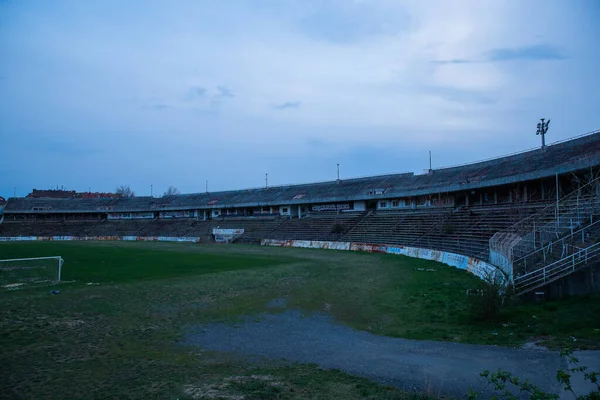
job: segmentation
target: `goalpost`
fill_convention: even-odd
[[[17,259],[0,259],[0,286],[5,289],[11,289],[26,285],[44,283],[60,282],[62,269],[64,261],[61,256],[53,256],[51,257],[21,258]]]

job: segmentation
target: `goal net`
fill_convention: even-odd
[[[52,257],[26,258],[0,260],[0,287],[3,289],[14,289],[29,285],[59,282],[61,279],[61,272],[64,261],[59,255]]]

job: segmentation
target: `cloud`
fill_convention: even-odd
[[[231,89],[230,89],[225,86],[217,86],[217,90],[218,92],[214,97],[219,99],[224,98],[231,98],[235,97],[235,96]]]
[[[441,65],[448,64],[461,64],[480,63],[495,62],[518,61],[555,61],[568,59],[557,47],[543,44],[538,45],[526,46],[511,48],[498,48],[485,52],[480,58],[466,59],[460,59],[438,60],[432,62]]]
[[[292,101],[290,102],[285,102],[281,104],[274,106],[274,109],[278,110],[282,110],[294,108],[299,108],[301,104],[299,101]]]
[[[486,54],[486,60],[491,62],[514,61],[518,61],[522,60],[527,61],[546,61],[565,60],[567,57],[557,48],[553,46],[540,44],[540,45],[527,46],[512,48],[500,48],[492,50]]]
[[[235,96],[232,90],[227,87],[222,85],[219,85],[216,87],[217,93],[215,94],[211,97],[210,106],[213,107],[220,107],[220,105],[224,103],[225,100],[234,98]]]
[[[446,101],[469,105],[479,105],[488,106],[497,104],[498,100],[489,94],[481,93],[481,91],[475,90],[461,89],[453,87],[431,86],[424,86],[422,90],[433,96]]]
[[[207,89],[203,87],[199,86],[193,86],[188,89],[188,91],[184,97],[185,100],[190,101],[201,99],[205,98],[206,92],[207,94]]]

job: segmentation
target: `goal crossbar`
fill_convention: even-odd
[[[5,259],[0,259],[0,269],[3,262],[10,262],[29,261],[55,259],[58,261],[58,272],[57,281],[60,282],[61,278],[62,264],[63,266],[64,260],[61,256],[49,256],[45,257],[39,257],[27,258]]]

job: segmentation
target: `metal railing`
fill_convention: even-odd
[[[518,271],[531,271],[537,267],[548,263],[559,252],[558,258],[562,258],[573,253],[572,249],[581,249],[573,244],[576,243],[584,243],[592,237],[598,237],[600,232],[600,219],[586,226],[549,243],[538,249],[520,258],[513,261],[513,269],[518,276]]]
[[[520,295],[529,292],[570,274],[594,262],[600,261],[600,243],[597,243],[577,251],[553,263],[547,265],[541,268],[514,279],[515,294]]]
[[[498,254],[502,260],[503,268],[512,270],[514,261],[522,258],[557,240],[566,235],[572,234],[587,224],[592,222],[592,215],[600,212],[600,197],[597,192],[600,187],[600,177],[596,177],[586,184],[560,199],[557,204],[549,205],[538,212],[506,229],[496,233],[489,241],[490,259],[495,259],[499,261]]]

